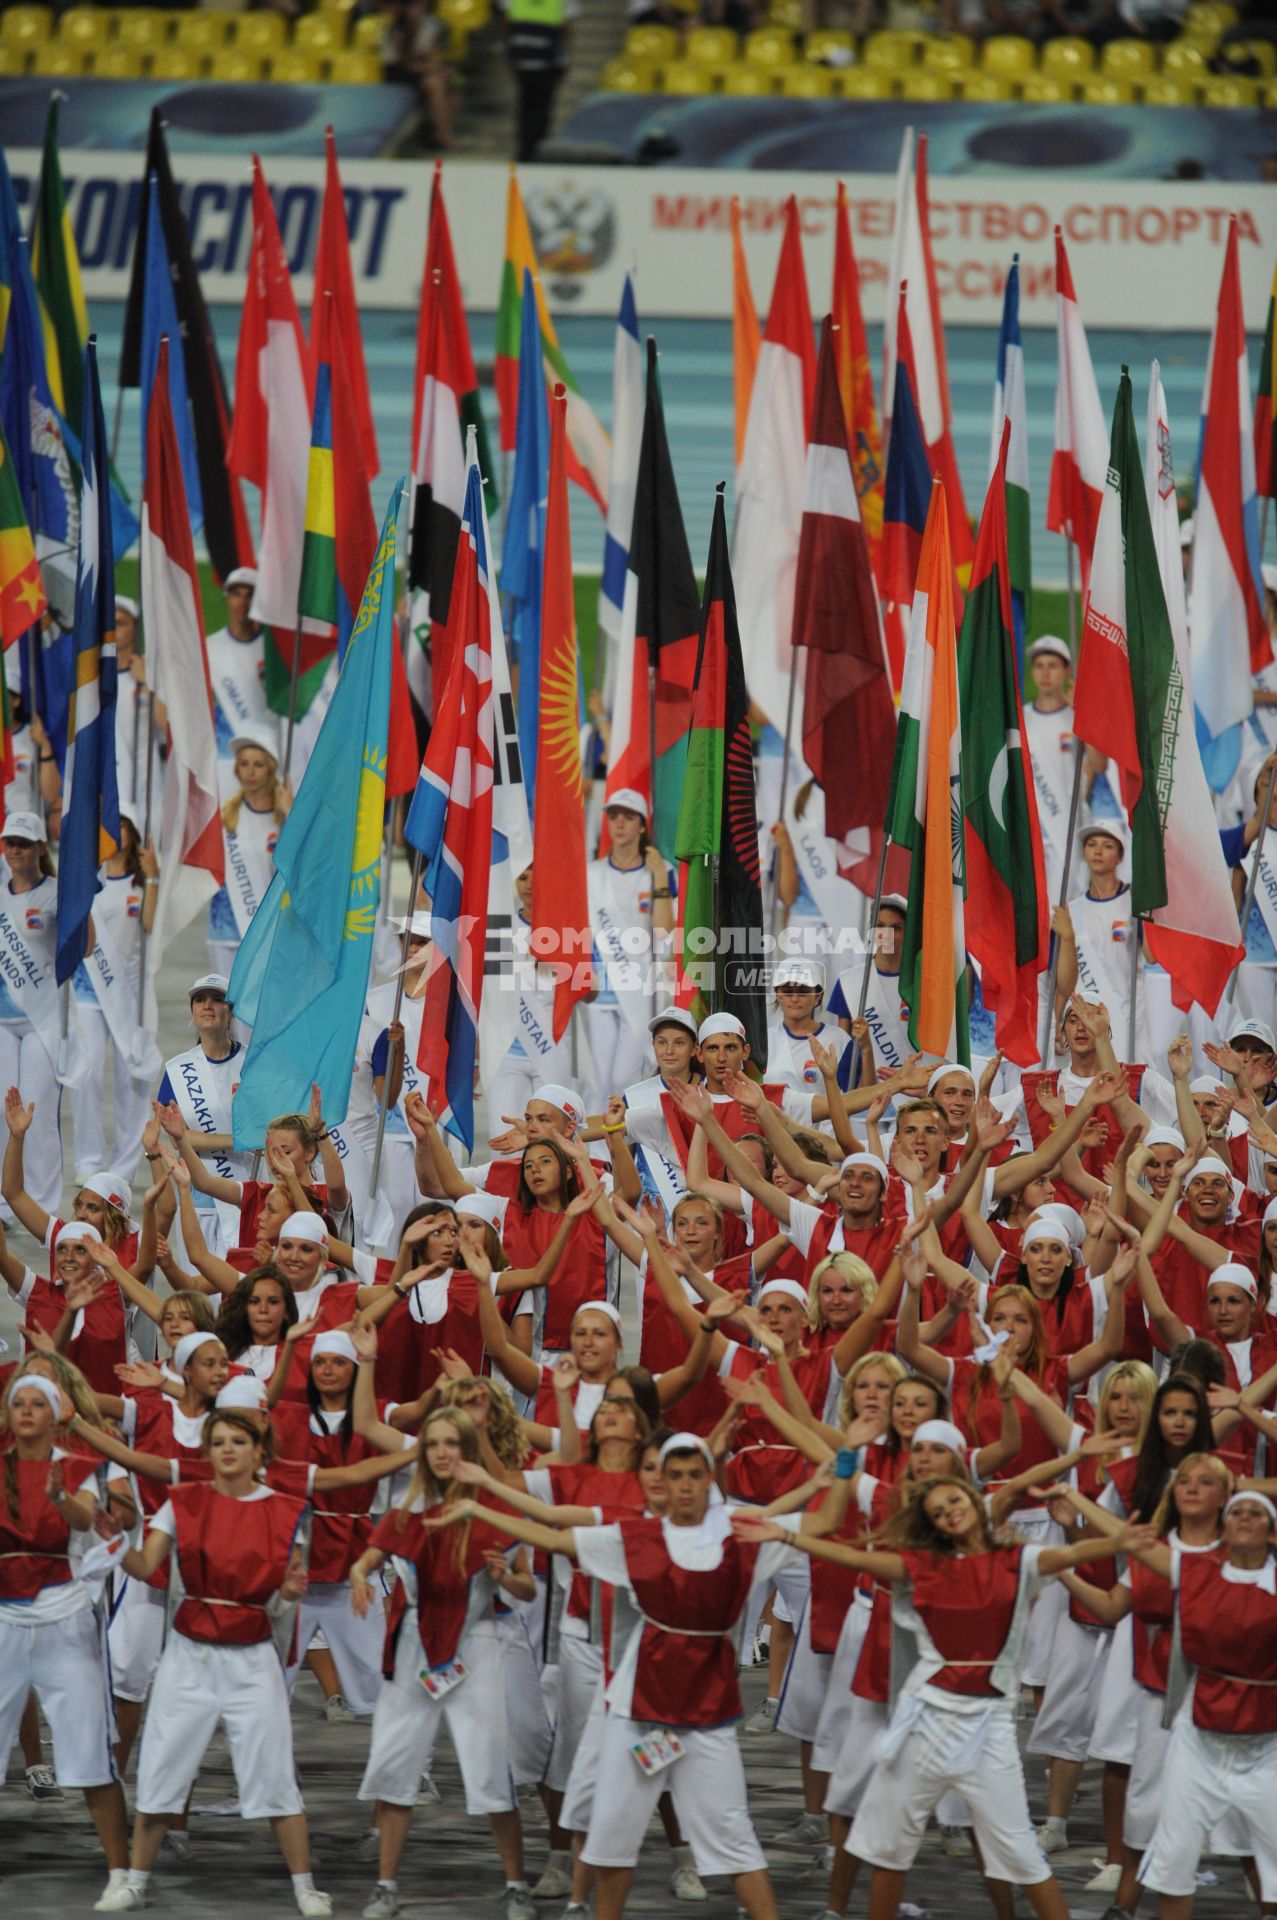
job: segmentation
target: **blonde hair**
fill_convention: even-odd
[[[970,1479],[954,1474],[930,1476],[909,1487],[902,1481],[903,1505],[873,1536],[874,1541],[897,1549],[921,1551],[956,1559],[962,1550],[954,1539],[940,1532],[927,1512],[925,1503],[931,1493],[945,1487],[957,1487],[967,1496],[973,1513],[981,1552],[1019,1544],[1013,1531],[994,1528],[979,1492]]]
[[[427,1418],[418,1437],[412,1478],[406,1494],[399,1506],[397,1525],[402,1528],[411,1509],[419,1500],[428,1506],[439,1504],[449,1489],[438,1481],[428,1466],[427,1447],[432,1428],[445,1420],[452,1425],[460,1440],[462,1457],[477,1464],[480,1460],[479,1432],[468,1414],[459,1407],[441,1408],[435,1409]]]
[[[856,1286],[860,1293],[862,1313],[872,1305],[878,1290],[877,1276],[863,1259],[851,1252],[844,1250],[828,1256],[820,1261],[812,1273],[809,1288],[807,1313],[810,1327],[813,1333],[821,1328],[818,1297],[820,1279],[830,1268]]]
[[[0,1432],[9,1432],[9,1405],[13,1388],[24,1372],[32,1371],[31,1361],[49,1368],[52,1379],[70,1401],[75,1414],[86,1424],[108,1431],[114,1431],[114,1424],[105,1418],[95,1394],[83,1372],[60,1353],[28,1355],[26,1362],[20,1363],[8,1381],[0,1398]]]
[[[1121,1382],[1131,1387],[1140,1405],[1140,1420],[1138,1430],[1129,1444],[1138,1451],[1148,1425],[1157,1385],[1156,1375],[1147,1363],[1137,1360],[1125,1360],[1114,1366],[1105,1379],[1098,1400],[1094,1429],[1098,1435],[1109,1431],[1108,1409],[1113,1390]],[[1101,1458],[1096,1477],[1103,1483],[1110,1479],[1110,1461]]]
[[[838,1403],[837,1424],[841,1427],[848,1425],[854,1416],[854,1392],[862,1373],[877,1365],[885,1373],[892,1387],[907,1377],[907,1370],[902,1361],[894,1354],[872,1350],[859,1357],[848,1371]]]
[[[489,1412],[485,1435],[502,1466],[506,1468],[520,1468],[528,1453],[528,1443],[511,1395],[501,1382],[487,1377],[471,1375],[441,1382],[439,1392],[440,1409],[467,1413],[459,1403],[462,1393],[477,1385],[487,1389]]]
[[[282,783],[278,776],[278,759],[264,747],[260,747],[255,743],[248,743],[252,750],[260,752],[274,762],[275,769],[270,786],[270,808],[277,826],[283,826],[286,815],[280,804]],[[224,805],[221,811],[222,822],[227,832],[233,835],[237,833],[244,799],[242,786]]]
[[[1205,1466],[1219,1478],[1225,1502],[1233,1493],[1237,1483],[1235,1475],[1222,1458],[1212,1452],[1196,1451],[1186,1455],[1179,1463],[1171,1477],[1152,1517],[1151,1523],[1159,1534],[1165,1534],[1177,1516],[1173,1495],[1182,1477],[1190,1468]]]

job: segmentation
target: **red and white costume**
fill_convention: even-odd
[[[148,1584],[118,1574],[114,1577],[107,1641],[110,1656],[113,1693],[119,1700],[145,1701],[160,1660],[164,1641],[170,1569],[165,1564]],[[157,1388],[125,1393],[121,1422],[122,1438],[138,1452],[160,1455],[174,1462],[179,1472],[202,1460],[201,1446],[206,1414],[185,1415],[173,1397]],[[135,1538],[140,1545],[166,1498],[166,1488],[140,1475],[136,1483],[142,1524]]]

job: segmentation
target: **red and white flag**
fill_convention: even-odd
[[[1088,585],[1109,460],[1109,433],[1100,400],[1089,347],[1062,235],[1056,228],[1057,382],[1054,421],[1054,449],[1050,471],[1046,527],[1062,534],[1078,549],[1083,595]]]
[[[331,298],[342,342],[343,373],[358,424],[366,477],[371,482],[379,473],[379,457],[350,255],[348,226],[332,125],[326,128],[326,176],[312,292],[309,379],[312,392],[321,356],[319,349],[319,314],[326,298]]]

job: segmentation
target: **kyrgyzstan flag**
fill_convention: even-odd
[[[838,379],[860,515],[876,572],[882,534],[884,473],[882,441],[861,298],[859,273],[851,237],[849,208],[845,185],[840,181],[837,188],[831,316],[834,327]]]
[[[1054,420],[1054,449],[1051,463],[1046,525],[1048,530],[1062,533],[1078,550],[1084,594],[1087,586],[1106,479],[1109,441],[1086,334],[1061,232],[1056,228],[1057,381]]]
[[[347,387],[359,429],[364,471],[370,483],[379,472],[379,457],[350,256],[349,235],[332,125],[326,128],[326,175],[312,296],[310,347],[310,375],[312,392],[322,356],[318,325],[325,297],[331,298],[343,347],[342,381]],[[373,541],[375,548],[376,530],[374,522]]]

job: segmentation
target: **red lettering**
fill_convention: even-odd
[[[856,208],[856,219],[857,231],[860,236],[871,239],[888,238],[892,229],[894,209],[889,202],[876,200],[859,203]]]
[[[959,268],[956,277],[956,290],[961,298],[975,301],[985,296],[989,290],[990,280],[990,270],[982,263],[971,261],[964,261]]]
[[[1180,206],[1174,209],[1172,216],[1172,223],[1175,240],[1178,244],[1186,235],[1196,230],[1200,223],[1200,217],[1196,209]]]
[[[800,199],[798,205],[801,229],[804,235],[821,236],[827,231],[834,202],[826,198],[813,196]]]
[[[984,210],[983,234],[985,238],[995,241],[1003,241],[1010,237],[1013,229],[1010,209],[1005,204],[991,203]]]
[[[1138,209],[1135,220],[1135,236],[1144,244],[1158,245],[1162,243],[1166,237],[1168,224],[1166,215],[1161,208],[1148,206]]]
[[[1121,207],[1104,207],[1100,212],[1101,238],[1107,243],[1128,241],[1131,236],[1131,224],[1129,208]]]
[[[1228,225],[1231,216],[1227,209],[1209,208],[1204,211],[1208,222],[1210,242],[1213,245],[1223,245],[1227,239]]]
[[[1019,237],[1026,242],[1042,241],[1046,238],[1050,228],[1050,220],[1045,208],[1035,203],[1026,203],[1021,205],[1018,211],[1017,230]]]
[[[1251,214],[1243,210],[1237,216],[1237,228],[1239,241],[1243,241],[1256,246],[1261,244],[1259,234]]]
[[[1091,243],[1095,238],[1094,209],[1082,206],[1074,206],[1067,210],[1064,218],[1063,227],[1065,237],[1071,242],[1083,245]]]

